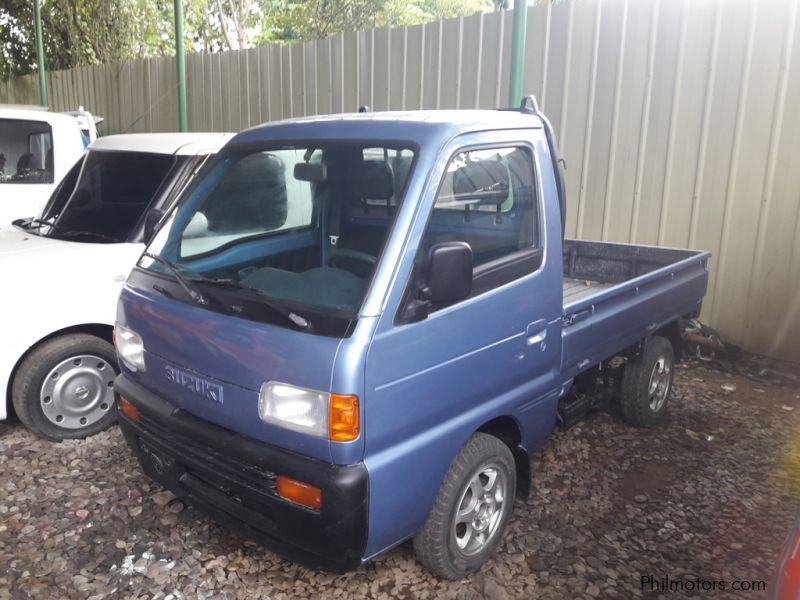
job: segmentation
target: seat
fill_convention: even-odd
[[[391,167],[387,161],[373,160],[368,160],[363,162],[358,174],[356,181],[356,195],[362,202],[366,204],[368,200],[377,200],[386,201],[387,205],[389,201],[394,195],[394,176]]]
[[[389,163],[382,160],[366,160],[361,163],[353,181],[349,196],[360,204],[348,210],[348,222],[342,225],[345,230],[338,245],[330,250],[330,265],[345,268],[363,279],[371,274],[378,256],[383,246],[387,233],[390,200],[394,194],[394,174]],[[368,220],[373,221],[372,217],[378,217],[374,223],[358,223],[360,215],[366,215]],[[377,207],[370,201],[378,201]],[[334,213],[331,218],[340,218]]]
[[[17,173],[33,170],[34,168],[34,154],[30,152],[22,153],[17,162]]]
[[[413,159],[413,155],[399,155],[393,159],[392,169],[394,174],[394,190],[401,193],[405,186],[410,172]]]
[[[240,232],[249,230],[268,231],[280,228],[286,221],[288,213],[285,174],[285,166],[277,156],[262,152],[247,156],[237,161],[226,174],[201,208],[207,219],[208,227],[211,231],[218,233]],[[236,197],[235,209],[229,200]]]

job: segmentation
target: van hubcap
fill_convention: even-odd
[[[93,355],[84,354],[68,358],[58,364],[47,374],[40,391],[40,404],[43,414],[51,423],[66,429],[78,429],[89,426],[97,422],[109,411],[113,404],[113,382],[116,375],[115,369],[103,358]]]
[[[650,408],[655,412],[659,411],[663,406],[666,401],[671,379],[671,365],[665,356],[661,356],[656,361],[652,370],[649,385],[648,395]]]
[[[474,555],[486,547],[495,537],[505,508],[507,483],[505,472],[495,465],[485,465],[475,474],[462,493],[455,516],[452,530],[457,548],[463,555]]]

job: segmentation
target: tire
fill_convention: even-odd
[[[439,577],[450,580],[458,580],[477,570],[491,557],[501,540],[513,507],[516,485],[516,469],[512,453],[504,443],[489,434],[476,433],[464,445],[449,467],[433,507],[422,530],[413,540],[414,549],[418,560],[429,570]],[[470,508],[468,519],[456,523],[459,511]],[[485,493],[491,485],[491,494],[479,497],[475,493],[476,488]],[[482,531],[477,532],[473,523],[478,523]]]
[[[88,334],[68,334],[49,340],[33,350],[21,363],[12,381],[12,400],[15,411],[20,421],[34,433],[49,440],[79,439],[103,431],[116,421],[113,397],[113,381],[118,371],[114,347],[104,340]]]
[[[622,380],[620,406],[624,420],[632,426],[649,428],[658,425],[663,419],[667,410],[668,399],[672,386],[674,371],[674,351],[672,345],[666,338],[654,336],[647,345],[644,354],[639,360],[628,362],[625,366]]]

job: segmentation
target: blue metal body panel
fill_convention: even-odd
[[[563,312],[565,322],[573,322],[563,327],[563,353],[561,370],[565,377],[571,377],[628,347],[682,315],[699,312],[701,302],[706,290],[708,276],[706,266],[710,252],[685,252],[689,257],[616,285],[564,306]]]
[[[539,446],[555,424],[556,395],[551,394],[559,385],[561,294],[561,259],[559,210],[552,173],[541,165],[545,146],[540,130],[473,133],[454,138],[443,150],[420,199],[417,218],[410,228],[408,246],[412,251],[404,253],[367,357],[366,380],[367,407],[365,460],[370,474],[370,532],[366,554],[376,555],[421,528],[451,460],[470,435],[483,424],[499,416],[512,416],[521,427],[524,446]],[[539,170],[540,218],[545,254],[539,271],[433,314],[419,323],[397,325],[393,322],[412,268],[415,251],[424,232],[439,182],[450,156],[465,146],[504,142],[530,144]],[[541,320],[546,343],[527,346],[527,325]]]
[[[289,431],[263,422],[258,415],[258,396],[262,383],[273,380],[308,388],[330,390],[331,375],[340,340],[315,335],[309,344],[309,335],[295,330],[239,319],[232,319],[198,307],[164,297],[150,290],[134,289],[126,285],[121,295],[117,320],[137,332],[145,341],[146,372],[131,373],[122,362],[122,368],[139,384],[192,414],[253,438],[324,460],[333,460],[329,441]],[[173,383],[165,375],[167,365],[223,385],[223,402],[212,401]],[[355,456],[361,456],[363,439],[336,447],[356,447]],[[344,463],[350,462],[348,449],[341,457]]]
[[[189,413],[253,438],[333,463],[350,464],[363,461],[369,471],[369,522],[365,560],[415,535],[423,525],[449,465],[465,441],[481,426],[498,417],[509,417],[518,425],[523,448],[540,448],[555,425],[557,402],[575,375],[650,335],[661,326],[697,309],[705,291],[707,253],[694,253],[686,259],[616,285],[567,306],[562,306],[562,245],[559,203],[552,163],[539,118],[518,113],[487,111],[443,111],[316,117],[261,126],[236,135],[230,145],[265,143],[283,140],[391,140],[417,147],[416,164],[352,333],[343,339],[312,335],[284,327],[241,320],[175,301],[128,284],[123,291],[117,320],[143,336],[148,370],[128,376]],[[414,258],[450,156],[467,147],[488,144],[521,144],[530,148],[536,162],[540,236],[544,254],[538,271],[439,311],[416,323],[398,324],[395,318],[412,272]],[[262,423],[258,416],[258,389],[269,380],[338,393],[357,394],[361,400],[361,437],[349,444],[329,442]],[[177,367],[224,385],[224,403],[212,402],[174,384],[162,375],[167,366]],[[313,239],[299,233],[291,244],[311,244]]]

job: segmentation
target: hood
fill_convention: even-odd
[[[22,328],[26,334],[17,333],[28,343],[61,328],[86,323],[113,323],[116,299],[123,283],[143,248],[141,244],[120,243],[116,244],[84,243],[41,237],[12,228],[0,231],[0,279],[4,288],[3,309],[0,318],[5,328]]]
[[[25,232],[13,226],[0,228],[0,260],[4,261],[11,257],[15,257],[23,255],[41,254],[43,248],[52,248],[55,244],[64,243],[58,240],[43,237],[30,233]]]
[[[132,262],[121,265],[113,259],[119,252],[120,247],[138,247],[141,253],[142,245],[121,243],[117,244],[87,243],[49,238],[22,231],[13,226],[7,229],[0,230],[0,274],[5,277],[19,274],[43,276],[50,280],[64,276],[73,281],[77,271],[86,276],[94,270],[102,270],[107,266],[116,267],[125,278],[132,267]]]
[[[263,422],[259,416],[259,391],[264,382],[273,381],[316,390],[331,391],[331,379],[340,339],[315,335],[289,328],[232,317],[166,297],[153,291],[150,286],[135,287],[131,280],[123,287],[116,320],[141,335],[144,345],[146,370],[134,373],[122,367],[130,378],[175,406],[204,419],[247,436],[325,460],[331,460],[330,443],[326,440],[298,433]]]

